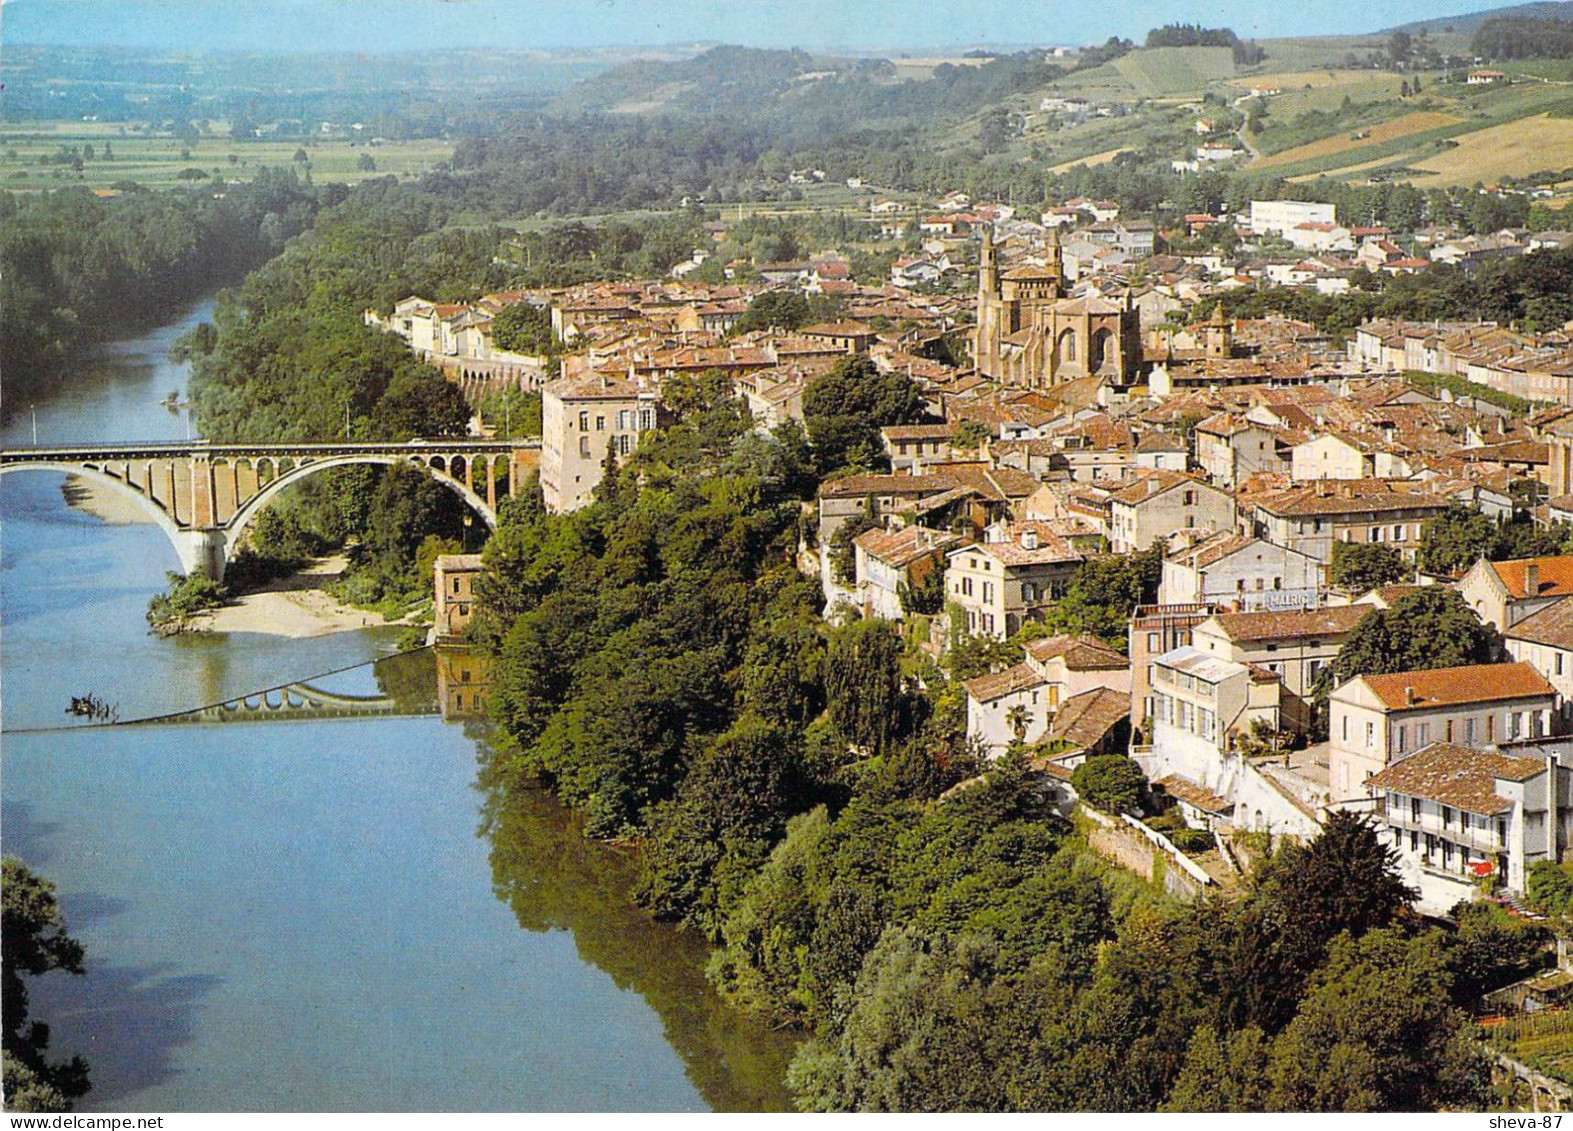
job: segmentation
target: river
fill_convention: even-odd
[[[455,1110],[773,1110],[787,1105],[780,1083],[792,1042],[737,1017],[706,986],[702,944],[650,920],[631,905],[628,861],[582,838],[572,817],[544,793],[487,787],[489,751],[480,726],[424,716],[61,729],[68,696],[93,692],[129,719],[189,709],[391,654],[399,629],[373,629],[298,640],[246,634],[161,639],[147,634],[143,609],[178,560],[154,525],[110,525],[65,505],[59,475],[21,472],[0,478],[0,821],[5,847],[58,885],[69,930],[87,949],[85,977],[55,973],[31,980],[33,1016],[51,1024],[53,1057],[82,1053],[95,1083],[79,1111]],[[165,355],[172,339],[210,313],[204,302],[167,327],[101,351],[68,389],[35,405],[39,442],[184,438],[187,421],[157,403],[186,377]],[[387,665],[337,676],[341,691],[375,694]],[[6,446],[31,443],[35,412],[19,409],[0,436]]]

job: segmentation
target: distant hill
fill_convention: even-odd
[[[1445,17],[1430,18],[1387,29],[1383,33],[1400,30],[1415,33],[1423,29],[1434,34],[1447,30],[1462,35],[1472,35],[1486,19],[1501,17],[1565,20],[1573,22],[1573,0],[1538,0],[1533,2]]]

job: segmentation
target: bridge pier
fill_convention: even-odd
[[[186,575],[202,574],[222,584],[227,562],[227,534],[222,528],[181,530],[176,539],[176,548]]]

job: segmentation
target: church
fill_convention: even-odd
[[[1091,376],[1103,377],[1107,383],[1125,387],[1136,382],[1142,359],[1139,313],[1127,297],[1122,303],[1095,297],[1067,298],[1059,234],[1056,228],[1050,266],[1021,265],[1001,273],[991,229],[982,229],[981,240],[975,357],[979,375],[1016,387],[1044,388]]]

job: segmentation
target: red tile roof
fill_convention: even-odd
[[[1551,684],[1528,662],[1478,665],[1360,677],[1388,709],[1427,708],[1514,699],[1549,697],[1557,694]]]
[[[1367,780],[1367,787],[1434,801],[1477,814],[1491,815],[1511,811],[1514,802],[1496,793],[1496,781],[1501,780],[1520,782],[1528,780],[1546,771],[1546,763],[1538,759],[1511,757],[1439,741],[1390,766]]]
[[[1490,563],[1493,569],[1512,597],[1520,599],[1532,596],[1564,596],[1573,595],[1573,556],[1559,556]],[[1538,567],[1539,579],[1537,594],[1528,594],[1525,585],[1525,566],[1534,565]]]

